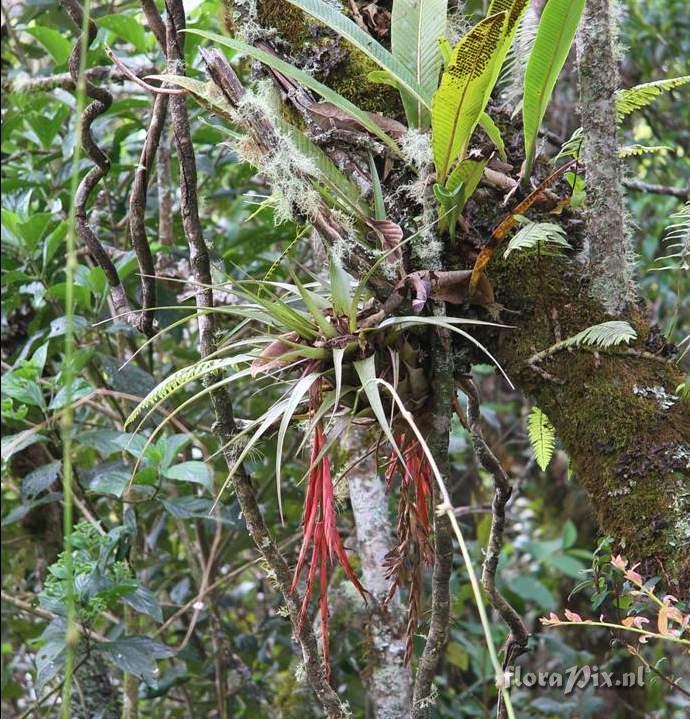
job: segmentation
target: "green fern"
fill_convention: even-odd
[[[529,440],[535,456],[536,461],[541,470],[545,471],[553,455],[555,444],[555,430],[550,420],[536,405],[532,409],[528,417],[528,432]]]
[[[633,144],[620,147],[618,152],[620,159],[625,159],[631,157],[637,157],[648,154],[664,154],[667,152],[672,151],[672,148],[665,146],[648,146],[637,144]]]
[[[189,383],[204,376],[229,366],[233,366],[248,359],[249,355],[240,355],[227,358],[221,358],[198,362],[190,366],[178,370],[156,386],[134,409],[125,422],[125,429],[130,426],[142,413],[155,405],[159,405]]]
[[[547,245],[551,245],[557,248],[572,249],[566,238],[566,234],[564,230],[561,226],[551,223],[545,222],[534,222],[522,219],[523,226],[510,241],[504,253],[504,258],[508,257],[513,251],[541,248]]]
[[[616,94],[616,106],[619,123],[626,116],[637,110],[647,106],[653,102],[657,97],[667,91],[672,90],[690,83],[690,75],[671,78],[652,82],[641,84],[629,89],[619,90]]]
[[[669,225],[666,229],[665,240],[668,243],[667,248],[673,252],[662,257],[658,258],[657,262],[668,262],[668,264],[656,268],[657,271],[667,271],[665,270],[688,272],[690,269],[690,201],[681,210],[671,216],[681,221]]]
[[[570,337],[563,341],[562,346],[566,347],[587,346],[593,346],[605,349],[623,343],[628,343],[636,339],[637,335],[636,332],[628,322],[616,320],[605,322],[591,326],[573,336]]]

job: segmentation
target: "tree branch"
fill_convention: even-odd
[[[96,142],[91,131],[92,124],[98,117],[106,112],[112,103],[112,97],[107,89],[94,85],[88,77],[84,78],[86,95],[93,101],[86,106],[81,117],[81,138],[83,149],[95,165],[80,182],[74,197],[76,228],[78,235],[103,271],[110,287],[110,294],[113,305],[113,314],[122,317],[135,328],[141,329],[141,315],[132,312],[125,291],[113,262],[89,224],[86,207],[89,197],[100,181],[106,176],[110,169],[110,160]],[[76,88],[79,81],[81,58],[82,39],[79,35],[69,58],[69,71]],[[64,0],[64,5],[75,25],[81,30],[83,19],[83,13],[79,0]],[[96,24],[90,19],[88,27],[88,45],[95,39],[97,32]]]
[[[484,439],[481,429],[479,392],[472,379],[468,377],[460,380],[459,384],[466,394],[468,402],[467,416],[475,455],[483,469],[494,478],[494,493],[490,534],[482,574],[482,584],[492,606],[510,630],[510,635],[506,644],[503,666],[504,670],[514,662],[515,658],[526,650],[529,634],[521,617],[497,589],[495,582],[497,567],[503,545],[505,522],[505,509],[512,492],[511,485],[504,469]],[[503,719],[507,716],[501,693],[499,692],[497,707],[497,718]]]
[[[623,179],[623,185],[628,189],[645,193],[665,195],[675,197],[679,199],[687,201],[690,197],[690,190],[686,187],[676,187],[658,184],[644,182],[637,179]]]

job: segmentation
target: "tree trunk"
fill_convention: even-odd
[[[348,475],[350,499],[356,527],[357,555],[360,559],[363,583],[372,596],[368,611],[368,674],[365,678],[368,694],[376,719],[399,719],[408,715],[410,710],[410,672],[405,665],[404,612],[397,592],[384,607],[390,584],[385,575],[385,557],[394,547],[387,492],[381,479],[378,475],[375,456],[371,454],[356,465]],[[345,438],[344,446],[353,460],[364,454],[368,445],[365,430],[354,426]]]

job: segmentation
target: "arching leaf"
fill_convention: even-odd
[[[535,157],[539,130],[558,77],[569,53],[586,0],[549,0],[542,14],[533,48],[529,58],[525,74],[523,106],[523,126],[525,149],[525,162],[522,175],[529,178]]]

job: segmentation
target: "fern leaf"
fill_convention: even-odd
[[[615,320],[605,322],[589,327],[573,336],[570,337],[563,341],[563,347],[588,346],[593,346],[605,349],[623,343],[628,343],[636,339],[637,335],[633,327],[626,321]]]
[[[539,130],[559,74],[568,56],[586,0],[549,0],[542,14],[533,48],[529,58],[525,74],[523,108],[523,126],[525,150],[525,164],[523,170],[523,177],[529,177],[535,157]]]
[[[616,106],[619,122],[626,116],[637,110],[647,106],[653,102],[657,97],[665,92],[675,89],[690,83],[690,75],[680,76],[681,77],[672,78],[641,84],[629,89],[619,90],[616,94]]]
[[[562,227],[552,223],[527,221],[523,226],[510,241],[504,253],[504,258],[508,257],[512,252],[520,250],[533,249],[549,244],[567,249],[572,249],[566,238],[566,234]]]
[[[657,259],[657,262],[669,262],[670,264],[655,268],[659,271],[668,270],[687,272],[690,268],[690,201],[681,210],[671,216],[680,220],[680,222],[673,223],[668,226],[665,231],[665,241],[668,249],[673,252]]]
[[[534,453],[536,461],[541,470],[545,471],[553,455],[555,444],[555,430],[547,415],[542,412],[542,410],[535,406],[532,409],[528,417],[528,437]]]
[[[228,358],[222,358],[198,362],[188,367],[183,368],[175,372],[160,383],[136,406],[125,422],[125,429],[129,426],[145,411],[155,405],[159,405],[189,383],[195,380],[229,366],[234,366],[250,358],[250,355],[239,355]]]
[[[443,185],[451,165],[457,158],[464,159],[464,152],[488,100],[488,91],[494,72],[494,63],[502,42],[506,19],[506,12],[485,19],[473,27],[453,49],[449,65],[443,73],[440,85],[432,99],[432,144],[438,183]]]
[[[438,40],[446,34],[447,14],[447,0],[395,0],[392,7],[391,24],[391,48],[393,56],[407,67],[426,96],[431,97],[437,88],[442,61],[442,57]],[[420,100],[402,89],[401,97],[405,110],[408,125],[423,129],[428,128],[430,120],[429,111]]]
[[[514,108],[518,108],[522,101],[525,70],[535,42],[539,23],[540,15],[534,6],[529,6],[517,29],[500,73],[497,83],[503,90],[506,106]]]
[[[673,149],[667,146],[646,146],[639,144],[633,144],[620,147],[618,153],[620,158],[624,159],[632,157],[638,157],[647,154],[663,154]]]

